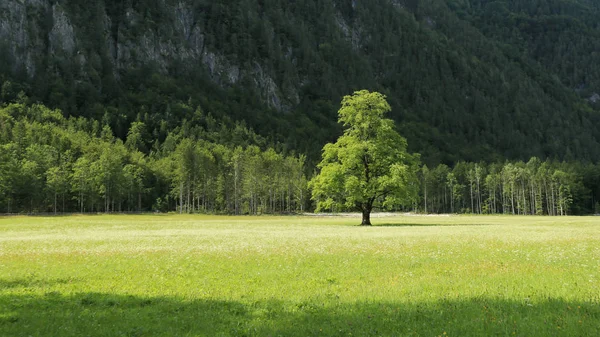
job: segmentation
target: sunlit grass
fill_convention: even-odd
[[[382,336],[463,336],[467,335],[550,336],[600,336],[600,218],[590,217],[406,216],[374,218],[374,228],[360,227],[358,218],[336,217],[238,217],[149,215],[135,216],[0,217],[0,336],[235,336],[246,335],[269,336]]]

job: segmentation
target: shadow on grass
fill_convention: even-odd
[[[68,295],[52,292],[45,295],[9,294],[0,295],[0,335],[5,336],[252,336],[490,336],[596,336],[600,334],[600,307],[598,302],[581,303],[550,299],[543,302],[513,301],[490,299],[443,300],[431,303],[413,303],[371,302],[341,303],[333,299],[315,299],[299,303],[275,300],[241,302],[214,300],[187,300],[165,297],[141,297],[96,293]]]
[[[47,287],[50,286],[65,284],[73,283],[77,281],[76,279],[68,278],[61,279],[43,280],[35,278],[32,276],[18,279],[8,280],[4,279],[0,279],[0,290],[4,289],[19,288]]]

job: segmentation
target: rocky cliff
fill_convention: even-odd
[[[213,82],[223,87],[234,85],[243,80],[251,81],[259,91],[262,99],[271,107],[279,111],[289,111],[292,105],[298,103],[298,93],[294,90],[283,93],[270,74],[271,68],[255,59],[249,67],[242,68],[219,51],[207,46],[201,15],[202,11],[194,7],[194,1],[159,1],[161,25],[148,24],[149,16],[138,9],[130,2],[118,2],[119,7],[114,15],[109,15],[116,10],[101,2],[78,5],[75,1],[35,0],[5,0],[0,3],[0,41],[12,60],[12,68],[16,71],[22,67],[30,78],[35,78],[40,66],[44,66],[43,60],[59,58],[75,64],[81,72],[86,73],[91,58],[106,58],[115,77],[119,76],[120,71],[149,64],[156,66],[165,75],[175,63],[186,65],[187,69],[195,69],[199,66],[206,70]],[[95,6],[88,18],[79,14],[80,6]],[[91,36],[104,47],[89,47]]]

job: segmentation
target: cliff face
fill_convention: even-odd
[[[47,34],[36,19],[31,14],[32,9],[47,14],[49,9],[49,2],[41,0],[28,0],[24,1],[12,0],[0,2],[0,40],[4,51],[12,62],[12,66],[16,68],[17,66],[24,67],[27,73],[32,77],[36,72],[36,67],[34,63],[34,55],[44,54],[46,41],[40,37]]]
[[[193,1],[160,1],[160,14],[162,22],[159,26],[147,24],[148,18],[129,3],[121,6],[115,15],[109,15],[110,9],[101,2],[88,5],[96,7],[87,21],[77,13],[78,8],[67,1],[39,0],[5,0],[0,3],[0,41],[11,60],[13,70],[24,69],[30,78],[34,78],[46,59],[59,58],[75,64],[85,74],[90,58],[99,57],[108,59],[114,75],[118,77],[121,71],[151,63],[166,74],[174,63],[185,64],[189,70],[201,65],[214,83],[223,87],[234,85],[243,80],[251,81],[256,86],[264,102],[276,110],[285,111],[298,102],[298,93],[293,90],[284,95],[269,73],[268,67],[256,61],[249,67],[242,69],[218,51],[208,47],[197,10],[193,9]],[[101,56],[90,53],[89,42],[90,36],[100,37],[97,41],[105,46],[92,48],[100,52]]]

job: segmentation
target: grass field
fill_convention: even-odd
[[[150,215],[138,216],[0,217],[0,336],[600,336],[600,217],[461,217],[406,216],[373,219],[373,228],[360,227],[358,218],[280,217],[239,217]]]

